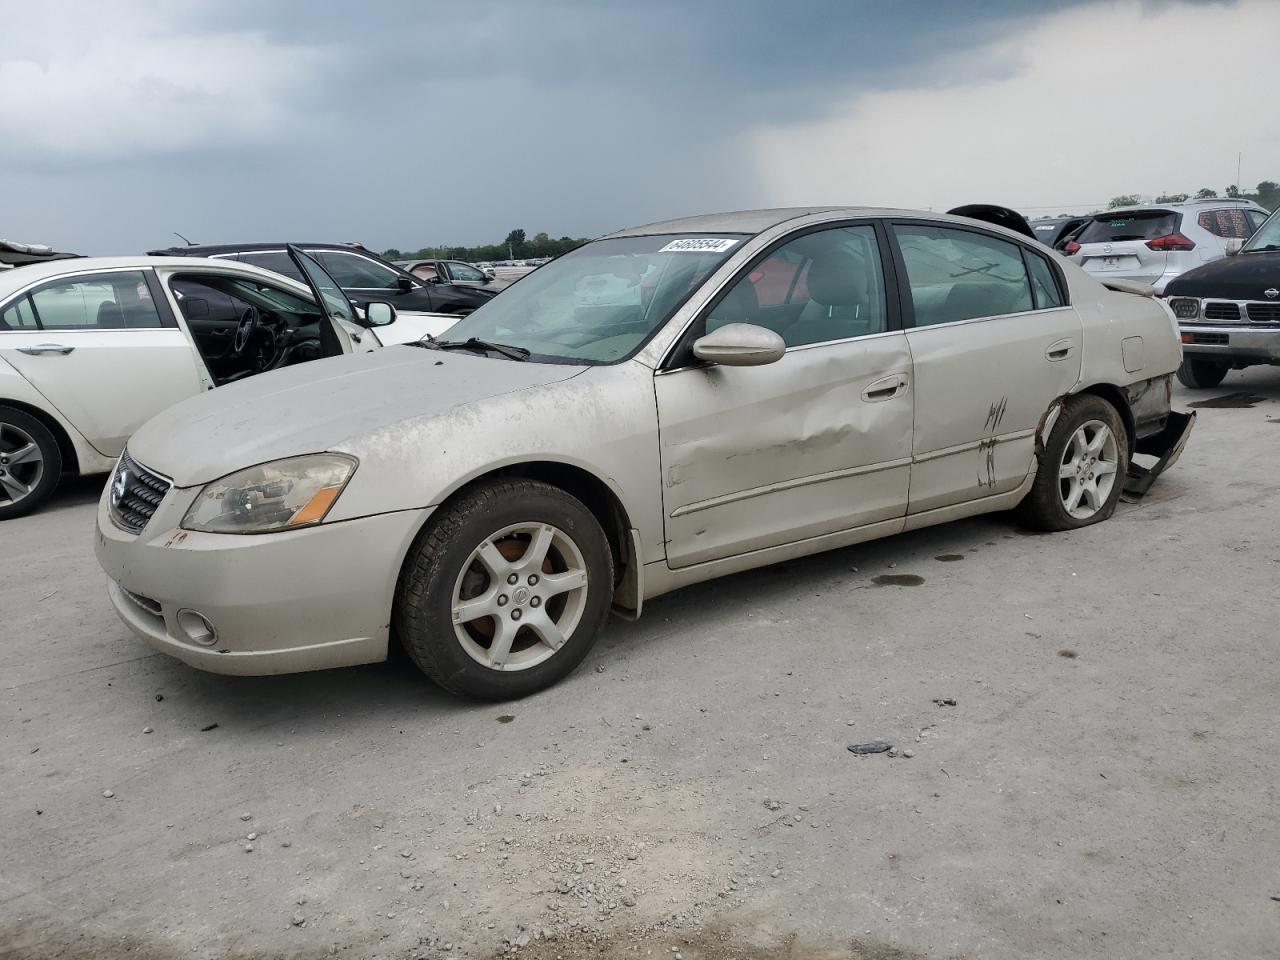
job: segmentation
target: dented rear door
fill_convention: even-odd
[[[912,304],[912,325],[907,332],[915,374],[915,420],[910,505],[912,514],[1014,491],[1024,481],[1034,462],[1036,429],[1056,398],[1070,392],[1080,377],[1083,333],[1079,315],[1065,301],[1065,285],[1048,259],[1000,236],[926,223],[900,223],[894,227],[905,278],[903,297]]]

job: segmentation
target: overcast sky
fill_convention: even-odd
[[[1069,2],[861,0],[367,0],[355,2],[0,0],[0,235],[87,253],[128,253],[176,242],[175,229],[200,243],[263,240],[360,240],[377,248],[499,241],[512,227],[578,237],[675,215],[785,204],[854,203],[943,208],[966,202],[1002,202],[1034,215],[1096,205],[1117,194],[1225,188],[1243,152],[1242,182],[1280,178],[1280,136],[1271,66],[1280,47],[1280,3],[1275,0]]]

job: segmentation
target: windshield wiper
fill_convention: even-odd
[[[1243,253],[1248,253],[1269,251],[1280,250],[1280,244],[1270,243],[1257,246],[1239,251]]]
[[[512,360],[522,361],[527,360],[531,352],[525,348],[486,341],[473,337],[463,341],[440,340],[433,338],[421,342],[442,350],[453,350],[457,349],[481,352],[495,352]]]

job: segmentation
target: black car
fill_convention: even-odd
[[[1271,215],[1236,253],[1228,246],[1228,257],[1182,273],[1167,284],[1164,294],[1179,323],[1185,358],[1177,376],[1189,388],[1210,388],[1220,383],[1229,370],[1260,364],[1280,365],[1280,211]]]
[[[466,315],[493,297],[496,291],[419,278],[386,261],[364,248],[353,244],[295,244],[317,258],[339,284],[352,302],[361,308],[370,300],[388,301],[400,312],[429,312]],[[300,282],[305,282],[287,252],[287,243],[241,243],[217,245],[191,245],[148,251],[148,255],[206,257],[238,260],[282,274]]]
[[[1063,251],[1065,246],[1083,226],[1092,220],[1092,216],[1071,216],[1065,217],[1041,218],[1030,223],[1037,240],[1049,247],[1056,250]]]

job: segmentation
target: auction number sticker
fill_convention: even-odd
[[[722,253],[728,251],[740,241],[736,239],[699,237],[682,239],[673,241],[664,246],[659,252],[709,252]]]

